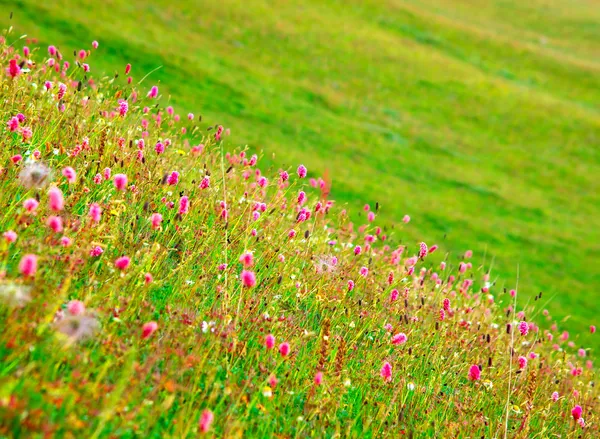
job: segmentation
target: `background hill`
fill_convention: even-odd
[[[493,1],[483,5],[465,1],[304,1],[300,7],[288,1],[238,1],[200,2],[188,0],[151,2],[137,0],[100,2],[65,0],[49,2],[3,2],[0,25],[56,45],[65,53],[80,48],[81,41],[100,41],[93,69],[120,73],[127,62],[133,63],[138,78],[151,71],[151,84],[160,83],[162,94],[178,96],[171,103],[179,110],[201,112],[206,123],[219,123],[232,128],[232,142],[264,151],[266,159],[276,167],[304,162],[315,176],[327,172],[334,185],[331,197],[356,209],[365,202],[380,204],[380,217],[391,226],[408,213],[415,219],[397,236],[412,246],[423,238],[456,255],[470,248],[492,268],[492,278],[513,285],[518,263],[522,296],[531,298],[542,290],[554,316],[574,315],[566,326],[581,331],[597,312],[593,305],[599,296],[600,228],[600,10],[595,1]]]

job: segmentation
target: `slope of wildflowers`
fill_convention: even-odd
[[[300,165],[287,169],[265,169],[252,151],[230,147],[228,128],[202,123],[198,114],[179,115],[157,103],[161,89],[136,76],[135,66],[126,65],[118,76],[90,77],[97,42],[71,55],[15,38],[0,42],[1,195],[0,354],[0,435],[12,437],[231,437],[597,437],[595,370],[585,346],[576,346],[543,309],[517,307],[518,284],[510,291],[496,290],[486,271],[467,251],[461,259],[448,258],[432,243],[398,243],[410,220],[409,216],[390,234],[378,227],[377,206],[366,206],[358,226],[329,197],[329,184]]]

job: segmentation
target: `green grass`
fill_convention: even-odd
[[[101,46],[93,70],[120,73],[127,62],[132,62],[137,79],[160,66],[150,77],[151,83],[160,81],[162,94],[173,93],[176,109],[201,113],[206,121],[232,127],[234,143],[264,151],[267,160],[277,167],[304,161],[315,176],[327,171],[333,183],[333,198],[356,209],[365,202],[379,202],[385,223],[392,225],[408,212],[414,220],[402,235],[403,243],[415,244],[421,238],[455,255],[471,247],[492,269],[492,277],[502,285],[514,283],[518,265],[522,295],[528,299],[542,290],[555,316],[573,315],[567,326],[580,331],[597,312],[592,305],[600,296],[600,278],[596,266],[600,260],[600,77],[600,11],[594,1],[492,1],[482,5],[464,1],[334,1],[280,2],[224,0],[217,2],[176,1],[61,1],[4,3],[0,24],[58,46],[65,52],[80,48],[83,41],[99,40]]]
[[[516,68],[497,69],[488,57],[474,57],[464,39],[431,7],[417,14],[412,6],[387,10],[318,4],[299,14],[296,8],[275,21],[267,8],[216,8],[209,35],[218,42],[201,55],[176,46],[198,47],[197,32],[188,35],[168,23],[208,22],[189,11],[159,11],[173,38],[133,7],[120,33],[93,25],[92,17],[105,25],[115,23],[120,3],[86,13],[69,5],[54,5],[62,18],[29,6],[18,15],[28,33],[46,33],[41,43],[10,33],[0,39],[0,306],[0,437],[172,438],[219,437],[393,437],[596,438],[599,431],[596,343],[587,327],[595,318],[588,288],[593,284],[594,198],[592,149],[574,143],[595,122],[583,78],[568,88],[550,68],[542,69],[557,95],[549,98],[530,81],[515,85]],[[333,175],[336,204],[294,171],[304,162],[313,176]],[[238,20],[255,32],[234,39],[254,48],[251,59],[222,48]],[[71,66],[60,73],[47,68],[47,45],[58,42]],[[88,49],[96,36],[102,49],[85,52],[93,73],[86,74],[68,47]],[[167,112],[168,95],[156,100],[145,93],[160,80],[162,94],[172,93],[181,120]],[[98,72],[123,69],[123,57],[134,63],[133,82]],[[566,298],[576,298],[578,283],[586,284],[586,300],[578,309],[566,309]],[[571,64],[589,50],[583,36],[575,50],[562,49]],[[234,130],[219,139],[211,125],[217,121]],[[375,219],[361,209],[364,202],[382,205]],[[543,308],[564,283],[565,289],[550,313]],[[531,288],[545,279],[549,282],[541,301]],[[430,254],[420,241],[423,236],[443,249]],[[505,45],[483,40],[501,59]],[[34,50],[19,68],[24,43]],[[477,10],[482,24],[494,17],[491,11]],[[189,110],[205,115],[202,122],[184,117]],[[130,186],[119,188],[117,174],[126,174]],[[396,229],[384,240],[377,226]],[[578,317],[575,323],[561,321],[568,311]],[[397,223],[406,212],[414,217],[410,224]],[[273,38],[274,33],[300,35],[295,39]],[[525,293],[512,298],[502,286]],[[477,252],[472,259],[462,251],[473,246]],[[487,285],[489,268],[498,285]],[[267,158],[250,156],[263,147]],[[522,274],[519,286],[514,272],[518,265]],[[226,17],[234,10],[249,17]],[[151,41],[171,38],[170,46]]]

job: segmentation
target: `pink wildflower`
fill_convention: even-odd
[[[557,402],[559,398],[559,394],[556,390],[555,392],[553,392],[551,396],[551,400],[554,402]]]
[[[576,405],[572,410],[571,413],[574,420],[576,421],[581,418],[582,414],[582,408],[580,405]]]
[[[20,261],[19,266],[19,270],[22,275],[26,277],[33,277],[37,270],[37,256],[33,254],[25,254]]]
[[[202,413],[200,417],[199,424],[199,428],[202,433],[207,433],[210,429],[212,423],[214,419],[214,415],[213,414],[210,410],[206,409]]]
[[[59,211],[63,210],[64,206],[64,200],[62,191],[56,187],[52,187],[48,192],[49,198],[49,206],[51,210],[55,211]]]
[[[90,250],[90,256],[96,257],[100,256],[103,252],[103,249],[97,245]]]
[[[518,328],[522,336],[526,336],[528,334],[529,330],[529,326],[527,322],[523,321],[521,321],[518,326]]]
[[[390,382],[392,379],[392,367],[390,363],[386,361],[383,365],[380,371],[380,376],[385,380],[383,381]]]
[[[158,95],[158,87],[156,86],[152,86],[151,90],[149,91],[147,96],[151,98],[156,98]]]
[[[74,316],[80,315],[84,314],[85,310],[85,306],[82,301],[76,300],[71,300],[67,305],[67,309],[70,314]]]
[[[9,119],[7,125],[10,132],[16,132],[19,126],[19,121],[17,117],[16,116]]]
[[[63,247],[67,247],[71,246],[72,242],[72,241],[69,237],[63,236],[62,238],[61,236],[60,242]]]
[[[59,216],[52,216],[48,217],[46,222],[47,226],[51,228],[53,231],[57,233],[62,231],[63,229],[63,225],[62,218]]]
[[[76,174],[75,170],[71,167],[65,167],[62,171],[62,175],[66,178],[69,183],[71,184],[75,183],[76,179]]]
[[[151,216],[151,220],[152,228],[155,229],[159,229],[161,225],[163,219],[161,214],[157,213],[153,213]]]
[[[403,222],[405,223],[409,223],[411,218],[410,217],[409,215],[405,215],[403,218]]]
[[[149,338],[158,328],[158,324],[154,321],[150,321],[150,322],[145,323],[142,328],[142,338],[145,339]]]
[[[253,254],[250,252],[244,252],[240,257],[239,261],[247,268],[253,265]]]
[[[120,100],[119,103],[119,115],[123,117],[127,114],[129,108],[128,103],[126,100]]]
[[[323,381],[323,373],[321,372],[317,372],[315,375],[314,379],[314,383],[317,385],[321,385]]]
[[[9,66],[7,70],[8,75],[13,78],[18,77],[21,73],[21,69],[19,65],[18,64],[16,59],[11,59],[9,62]]]
[[[118,257],[115,261],[115,267],[119,269],[120,270],[124,270],[128,268],[129,267],[131,262],[130,258],[126,256]]]
[[[297,173],[300,178],[305,178],[307,174],[307,169],[304,165],[300,165],[297,170]]]
[[[275,343],[275,338],[272,334],[268,334],[265,338],[265,345],[267,349],[271,349],[274,347]]]
[[[395,345],[404,344],[407,340],[407,336],[403,333],[398,333],[392,337],[391,343]]]
[[[89,214],[90,218],[95,222],[97,223],[100,221],[101,217],[102,210],[98,203],[94,203],[90,205]]]
[[[189,199],[187,196],[183,196],[180,200],[178,213],[181,215],[187,214],[189,211]]]
[[[126,190],[128,180],[126,175],[124,174],[115,174],[113,178],[113,182],[116,189],[123,191]]]
[[[472,365],[469,369],[468,375],[468,379],[472,381],[476,381],[480,379],[481,372],[479,366],[477,365]]]
[[[290,351],[290,347],[289,343],[285,342],[284,342],[279,345],[279,351],[281,355],[282,356],[284,357],[288,355]]]
[[[168,176],[167,181],[167,183],[170,185],[176,185],[179,181],[179,172],[175,171],[174,171]]]
[[[3,235],[5,239],[8,243],[13,243],[16,241],[17,237],[17,233],[11,230],[9,230],[5,232],[4,231]]]
[[[520,356],[519,355],[518,360],[519,369],[525,369],[527,365],[528,361],[524,356]]]
[[[246,270],[243,270],[241,274],[241,279],[244,286],[244,287],[251,288],[255,286],[257,281],[256,280],[256,276],[254,272]]]
[[[428,251],[427,245],[423,242],[422,241],[419,245],[419,258],[423,258],[427,255]]]

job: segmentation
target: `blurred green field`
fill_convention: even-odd
[[[327,171],[333,182],[332,197],[357,212],[364,203],[380,203],[380,214],[390,226],[408,213],[414,220],[396,236],[404,243],[414,245],[422,239],[456,256],[471,248],[478,259],[492,266],[492,278],[498,280],[495,292],[505,285],[513,288],[518,264],[523,301],[542,290],[551,312],[561,318],[573,314],[567,328],[582,330],[595,319],[600,291],[600,8],[595,0],[556,1],[550,0],[470,2],[466,0],[256,1],[116,1],[63,0],[48,2],[1,2],[0,25],[57,46],[64,52],[87,47],[97,38],[101,56],[89,60],[94,71],[119,72],[131,61],[136,80],[160,66],[146,81],[149,86],[160,82],[161,93],[181,112],[194,111],[210,123],[220,123],[232,129],[231,141],[264,152],[270,163],[277,167],[304,163],[315,177]]]

